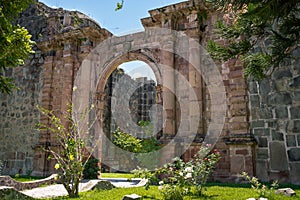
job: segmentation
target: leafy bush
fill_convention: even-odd
[[[99,160],[94,158],[93,159],[89,159],[85,165],[84,167],[83,174],[83,178],[86,179],[97,179],[100,171],[99,165],[97,164],[99,164]]]
[[[198,196],[201,196],[207,180],[209,176],[213,170],[215,165],[219,160],[221,158],[220,154],[216,149],[211,153],[209,149],[210,145],[207,145],[202,147],[196,154],[193,159],[188,162],[184,162],[181,158],[175,158],[172,163],[168,163],[163,167],[154,171],[150,171],[146,169],[139,169],[133,171],[137,177],[145,178],[149,180],[145,187],[147,190],[150,186],[150,184],[155,184],[159,183],[160,187],[159,187],[165,199],[183,199],[183,196],[190,194],[194,194]]]
[[[251,184],[251,188],[261,197],[266,197],[270,198],[273,194],[275,189],[278,188],[278,182],[276,179],[271,185],[271,187],[269,187],[266,185],[259,182],[258,178],[254,177],[250,177],[246,172],[243,172],[242,175],[243,176],[245,180],[249,181]]]

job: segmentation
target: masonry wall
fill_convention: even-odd
[[[44,56],[40,50],[35,45],[34,49],[36,54],[30,56],[30,58],[26,61],[24,66],[18,67],[7,71],[7,75],[12,76],[19,90],[14,90],[11,95],[5,94],[0,94],[0,114],[0,159],[4,164],[2,173],[15,175],[16,174],[30,174],[33,169],[34,147],[38,142],[39,132],[35,129],[35,125],[40,122],[40,114],[36,107],[41,101],[41,93],[43,86],[43,70]],[[46,19],[44,15],[39,15],[37,7],[31,6],[27,11],[23,13],[22,18],[18,20],[21,25],[27,27],[32,36],[32,40],[38,41],[40,36],[46,32]]]
[[[275,69],[271,76],[259,82],[253,81],[249,81],[250,113],[250,118],[251,130],[258,142],[256,161],[257,176],[264,181],[279,180],[283,182],[290,182],[300,184],[300,49],[298,46],[292,53],[293,58],[285,60],[278,69]]]

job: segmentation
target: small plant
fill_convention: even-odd
[[[278,182],[276,179],[271,185],[271,187],[269,187],[266,185],[259,182],[258,178],[254,177],[251,178],[246,172],[243,172],[242,175],[243,176],[245,180],[249,181],[251,185],[251,187],[259,196],[260,197],[270,197],[275,189],[278,188]]]
[[[133,173],[138,177],[144,178],[149,180],[145,186],[147,190],[151,184],[160,184],[159,188],[161,192],[165,199],[183,199],[183,196],[190,194],[193,194],[199,196],[203,196],[202,192],[205,185],[208,177],[212,172],[216,163],[218,162],[221,157],[219,152],[215,150],[211,152],[209,149],[210,145],[206,145],[201,148],[189,162],[185,162],[179,158],[175,158],[172,163],[169,163],[158,169],[152,172],[146,169],[142,169],[134,170]]]
[[[86,179],[97,179],[100,171],[99,164],[99,160],[94,158],[90,159],[89,159],[84,167],[83,174],[83,178]]]
[[[0,159],[0,175],[2,175],[3,163],[2,159],[1,161]]]
[[[122,131],[118,128],[113,132],[114,140],[113,138],[113,143],[117,146],[126,151],[134,153],[147,153],[152,152],[152,156],[150,160],[148,155],[146,158],[143,154],[136,154],[134,158],[136,160],[137,160],[139,165],[143,167],[147,166],[148,167],[152,169],[156,167],[157,165],[156,160],[158,160],[158,153],[155,151],[161,148],[158,140],[149,134],[152,134],[153,128],[150,123],[151,122],[144,121],[140,121],[138,126],[141,126],[145,133],[148,137],[146,138],[140,139]]]
[[[91,155],[93,148],[87,155],[87,143],[89,138],[86,138],[87,134],[94,123],[88,123],[88,130],[86,131],[78,124],[82,121],[84,121],[94,107],[92,104],[91,108],[87,108],[83,113],[74,113],[72,105],[68,105],[70,106],[62,118],[57,117],[52,111],[46,109],[40,108],[39,109],[42,113],[44,115],[50,120],[51,126],[49,127],[43,124],[39,124],[38,126],[40,130],[46,130],[52,132],[56,137],[59,143],[60,147],[51,147],[51,146],[44,150],[50,153],[49,159],[54,158],[57,162],[54,167],[58,172],[58,177],[64,186],[68,193],[69,197],[79,197],[79,184],[83,176],[84,167]]]

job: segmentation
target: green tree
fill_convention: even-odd
[[[15,20],[20,12],[27,8],[34,0],[0,0],[0,93],[11,93],[12,89],[16,88],[11,77],[6,77],[5,73],[8,68],[16,67],[16,66],[24,64],[24,61],[28,58],[30,53],[34,53],[32,49],[33,42],[30,40],[31,36],[25,28],[15,24]]]
[[[216,59],[225,61],[232,58],[241,58],[245,63],[245,75],[248,76],[250,75],[259,80],[268,75],[286,59],[291,57],[291,53],[299,44],[300,25],[299,11],[300,5],[299,0],[240,0],[230,1],[232,0],[206,0],[224,12],[223,20],[218,22],[217,29],[221,37],[227,39],[227,43],[224,45],[217,44],[211,40],[208,46],[211,54]]]

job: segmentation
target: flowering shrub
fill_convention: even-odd
[[[72,112],[72,106],[70,105],[65,115],[61,119],[55,115],[52,111],[46,109],[40,108],[39,109],[43,115],[45,115],[50,120],[51,126],[49,127],[43,124],[38,124],[39,130],[46,130],[52,132],[56,137],[60,147],[53,147],[51,146],[44,150],[50,153],[49,159],[54,158],[57,162],[54,167],[58,172],[58,177],[64,186],[68,193],[70,197],[78,197],[79,188],[79,184],[82,178],[83,174],[84,167],[89,158],[91,154],[86,154],[86,142],[80,135],[80,131],[82,131],[79,127],[79,120],[83,120],[84,116],[88,116],[90,109],[86,109],[86,112],[76,119]]]
[[[272,195],[272,191],[277,188],[278,188],[278,182],[276,179],[271,185],[271,187],[269,187],[265,185],[260,182],[259,182],[258,178],[254,177],[251,178],[246,172],[243,172],[242,175],[243,176],[245,180],[249,181],[251,184],[251,188],[261,197],[268,197],[268,198]]]
[[[209,176],[212,172],[216,163],[218,162],[221,157],[219,152],[216,150],[210,152],[209,148],[210,144],[202,147],[195,155],[193,159],[188,162],[184,162],[181,158],[175,158],[172,163],[168,163],[163,167],[152,172],[151,172],[146,169],[139,169],[134,171],[135,175],[149,180],[146,186],[146,190],[150,184],[160,184],[159,188],[163,195],[165,199],[183,199],[183,196],[190,194],[202,195],[202,191]]]

